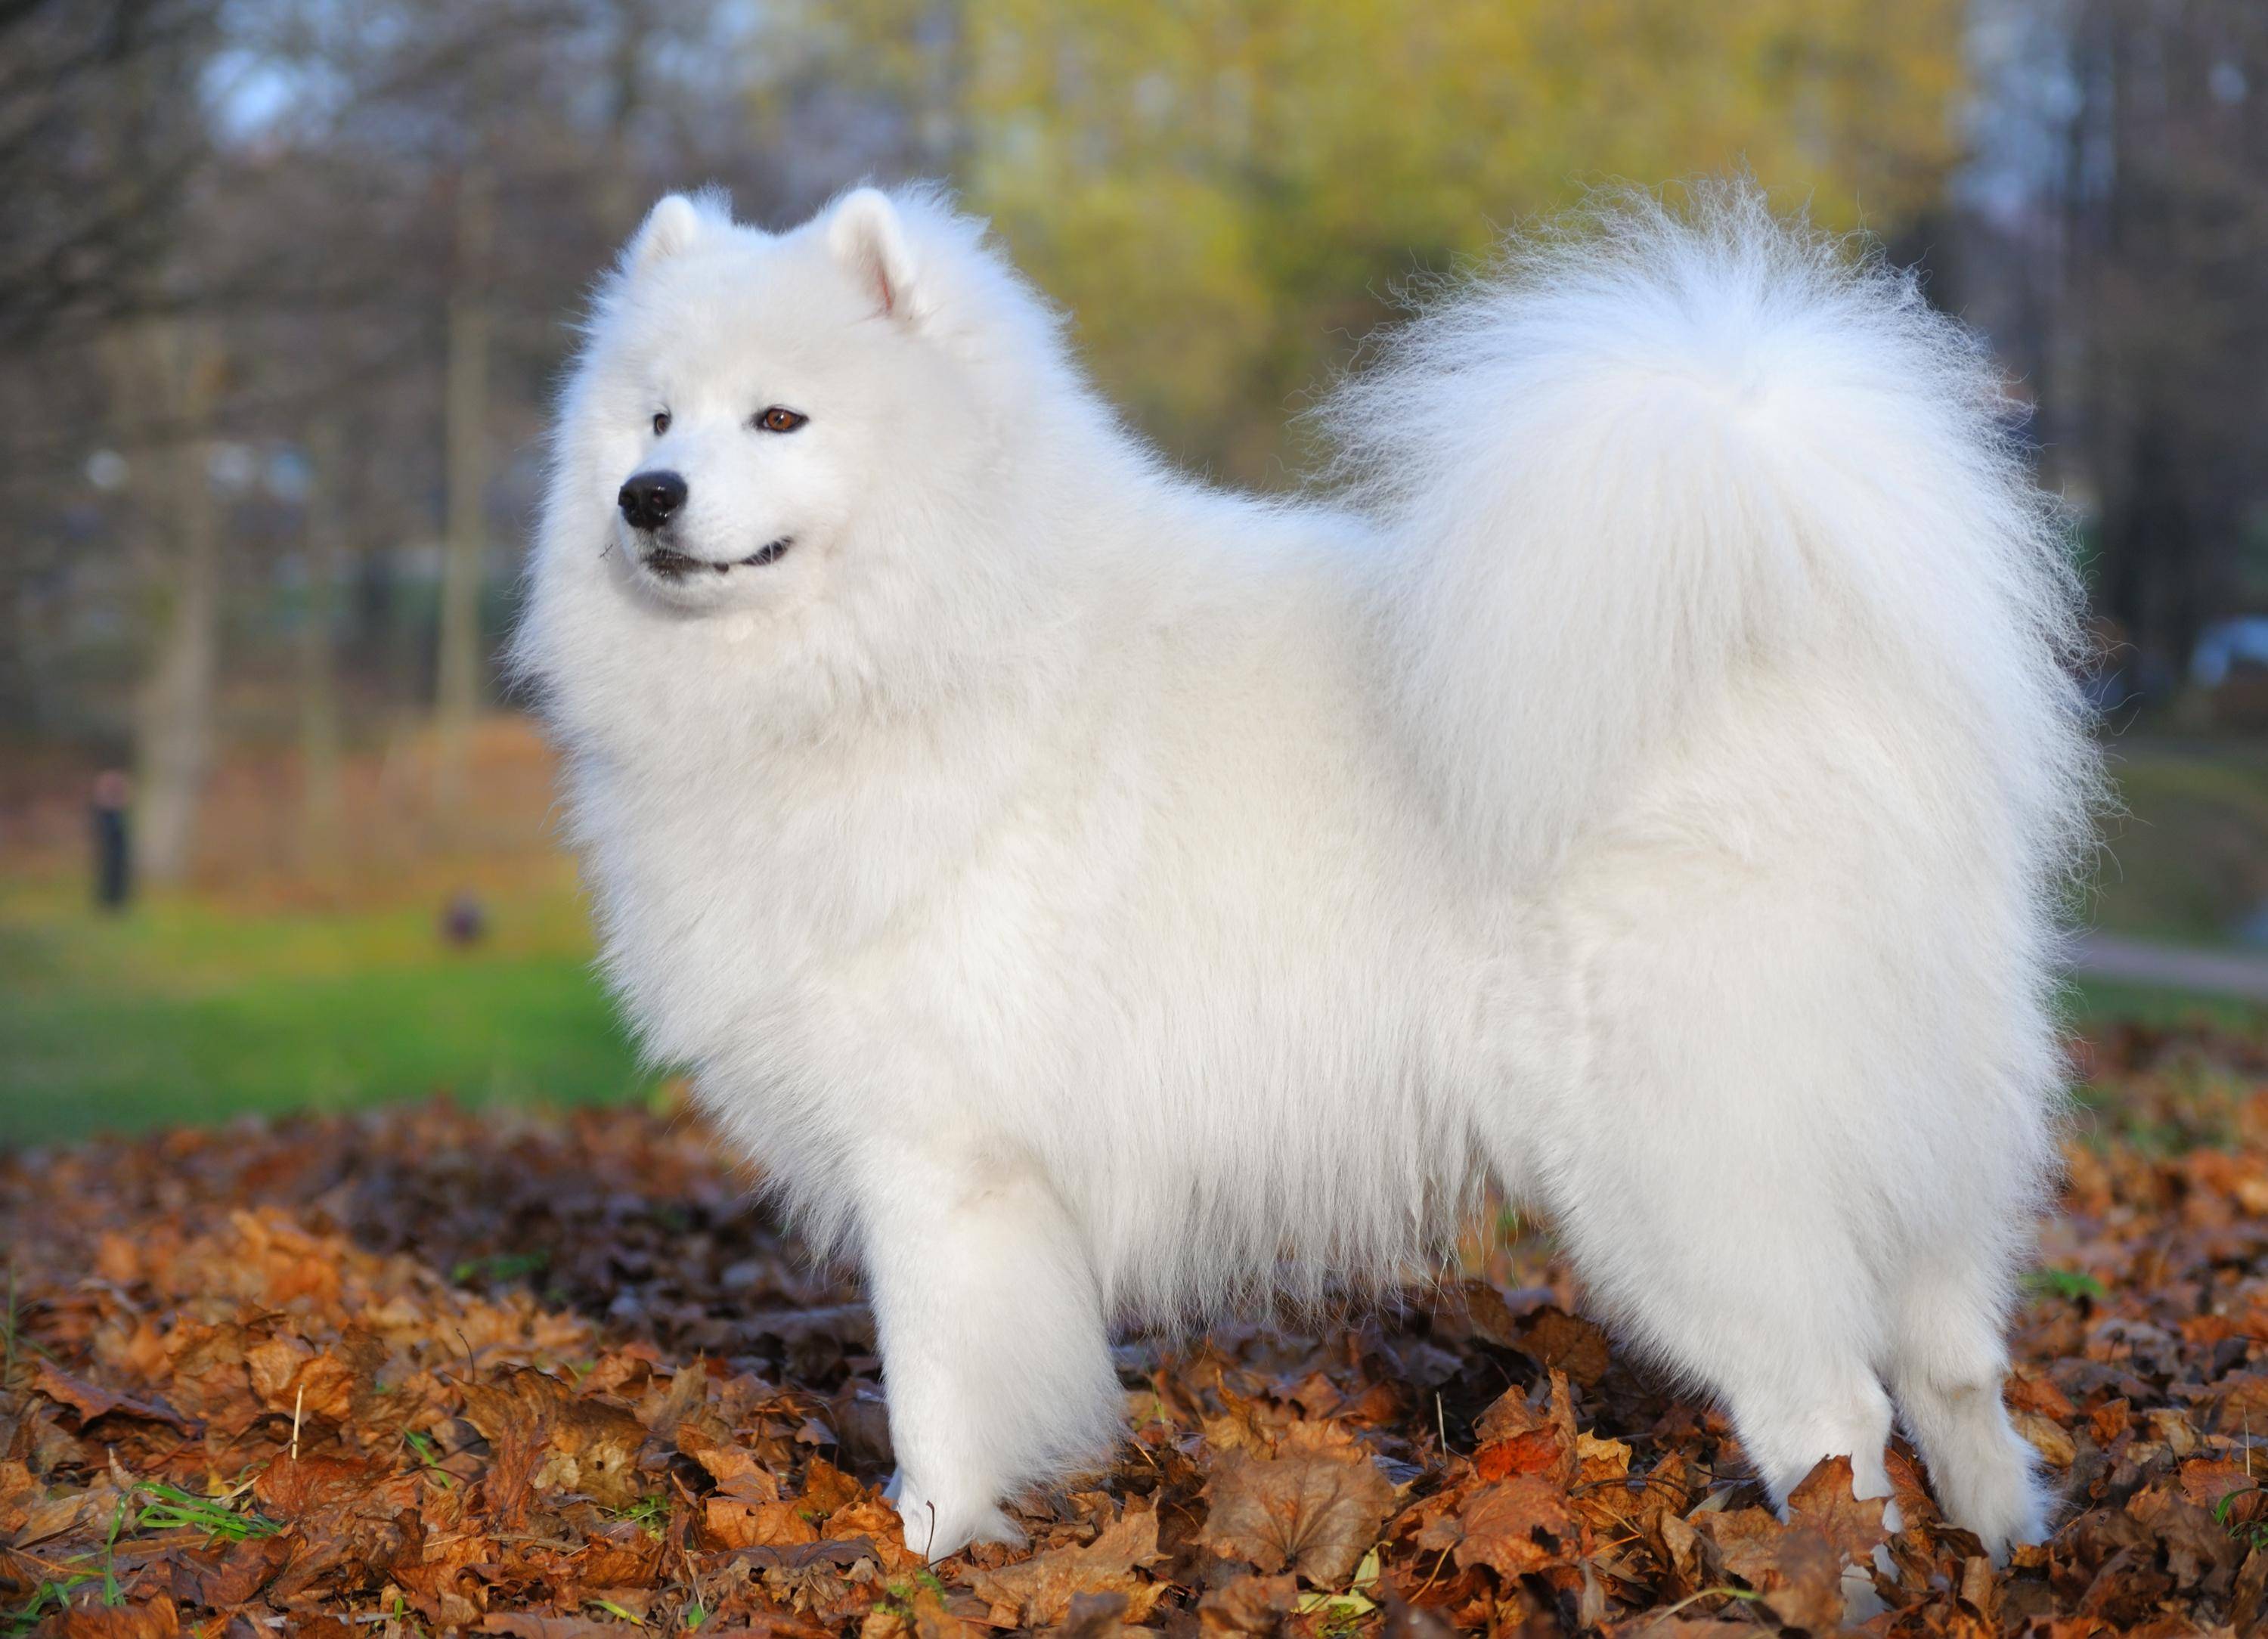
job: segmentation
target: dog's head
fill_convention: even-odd
[[[978,440],[970,385],[937,327],[905,215],[887,195],[861,188],[799,229],[777,236],[732,222],[714,198],[663,198],[627,248],[600,304],[572,408],[578,501],[598,513],[637,595],[696,612],[779,603],[808,594],[845,534],[896,485],[917,481],[917,465],[946,478]]]
[[[654,207],[597,297],[582,356],[563,398],[528,617],[517,648],[522,668],[549,686],[637,650],[647,666],[697,665],[705,643],[729,637],[734,676],[805,680],[828,695],[897,687],[919,658],[976,650],[1030,582],[998,518],[1044,427],[1052,387],[1084,396],[1067,370],[1052,315],[983,241],[983,228],[921,189],[894,195],[861,187],[779,235],[733,222],[718,197],[669,195]]]

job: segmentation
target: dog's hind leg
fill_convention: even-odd
[[[1976,1533],[1996,1561],[2004,1560],[2010,1544],[2043,1540],[2051,1514],[2050,1497],[2039,1481],[2036,1453],[2013,1427],[2000,1395],[2007,1366],[2004,1282],[1979,1249],[1954,1247],[1946,1260],[1910,1272],[1896,1298],[1889,1380],[1900,1413],[1926,1464],[1935,1496],[1949,1520]]]
[[[1109,1355],[1101,1290],[1077,1228],[1040,1169],[1012,1149],[944,1143],[890,1144],[865,1158],[858,1231],[881,1350],[891,1436],[900,1470],[893,1489],[909,1546],[934,1561],[975,1540],[1017,1540],[1020,1534],[998,1505],[1031,1485],[1056,1481],[1106,1459],[1119,1433],[1123,1401]]]
[[[1589,1296],[1629,1341],[1719,1398],[1775,1504],[1823,1457],[1848,1456],[1859,1497],[1889,1495],[1885,1454],[1893,1411],[1877,1371],[1887,1354],[1887,1304],[1868,1245],[1879,1212],[1870,1165],[1870,1075],[1863,953],[1840,934],[1834,915],[1759,886],[1752,874],[1697,870],[1683,856],[1668,864],[1642,856],[1602,873],[1569,924],[1566,1050],[1540,1109],[1538,1190]]]
[[[1777,1182],[1716,1177],[1664,1165],[1625,1176],[1619,1202],[1600,1195],[1553,1209],[1578,1272],[1623,1334],[1653,1357],[1711,1391],[1728,1413],[1743,1451],[1776,1506],[1822,1457],[1848,1457],[1858,1497],[1887,1497],[1891,1491],[1885,1459],[1893,1408],[1872,1364],[1877,1344],[1871,1280],[1846,1239],[1816,1215],[1791,1211]],[[1596,1219],[1602,1213],[1615,1216],[1602,1248]]]

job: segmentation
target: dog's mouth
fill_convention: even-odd
[[[774,540],[740,560],[719,562],[690,555],[658,544],[641,555],[640,563],[650,572],[665,580],[678,581],[703,570],[721,578],[738,568],[760,568],[777,561],[795,544],[792,536]]]

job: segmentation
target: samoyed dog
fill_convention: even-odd
[[[2001,1403],[2005,1321],[2053,1165],[2061,1063],[2054,1011],[2062,888],[2088,835],[2095,763],[2070,658],[2078,599],[2052,511],[2027,477],[1985,351],[1894,272],[1772,216],[1750,187],[1722,187],[1675,211],[1640,197],[1510,245],[1496,271],[1439,297],[1317,413],[1337,457],[1306,500],[1239,496],[1168,470],[1085,380],[1059,316],[940,193],[858,189],[783,233],[736,223],[714,196],[663,198],[604,283],[562,403],[518,658],[555,733],[612,981],[652,1054],[694,1066],[700,1099],[824,1246],[858,1259],[874,1304],[908,1540],[932,1557],[1017,1532],[1003,1503],[1108,1460],[1123,1423],[1113,1325],[1198,1322],[1241,1302],[1388,1284],[1429,1268],[1489,1186],[1548,1215],[1596,1308],[1628,1345],[1719,1398],[1775,1499],[1825,1455],[1848,1454],[1861,1495],[1886,1495],[1885,1441],[1902,1417],[1948,1514],[1998,1551],[2043,1532],[2048,1500]]]

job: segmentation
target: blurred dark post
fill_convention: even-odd
[[[459,948],[468,948],[479,943],[485,937],[488,929],[488,916],[483,902],[469,890],[460,890],[452,895],[445,906],[438,924],[438,930],[445,943]]]
[[[122,911],[130,900],[132,884],[129,826],[131,785],[124,772],[114,768],[102,771],[94,781],[91,806],[91,838],[93,854],[94,895],[97,907],[106,911]]]

